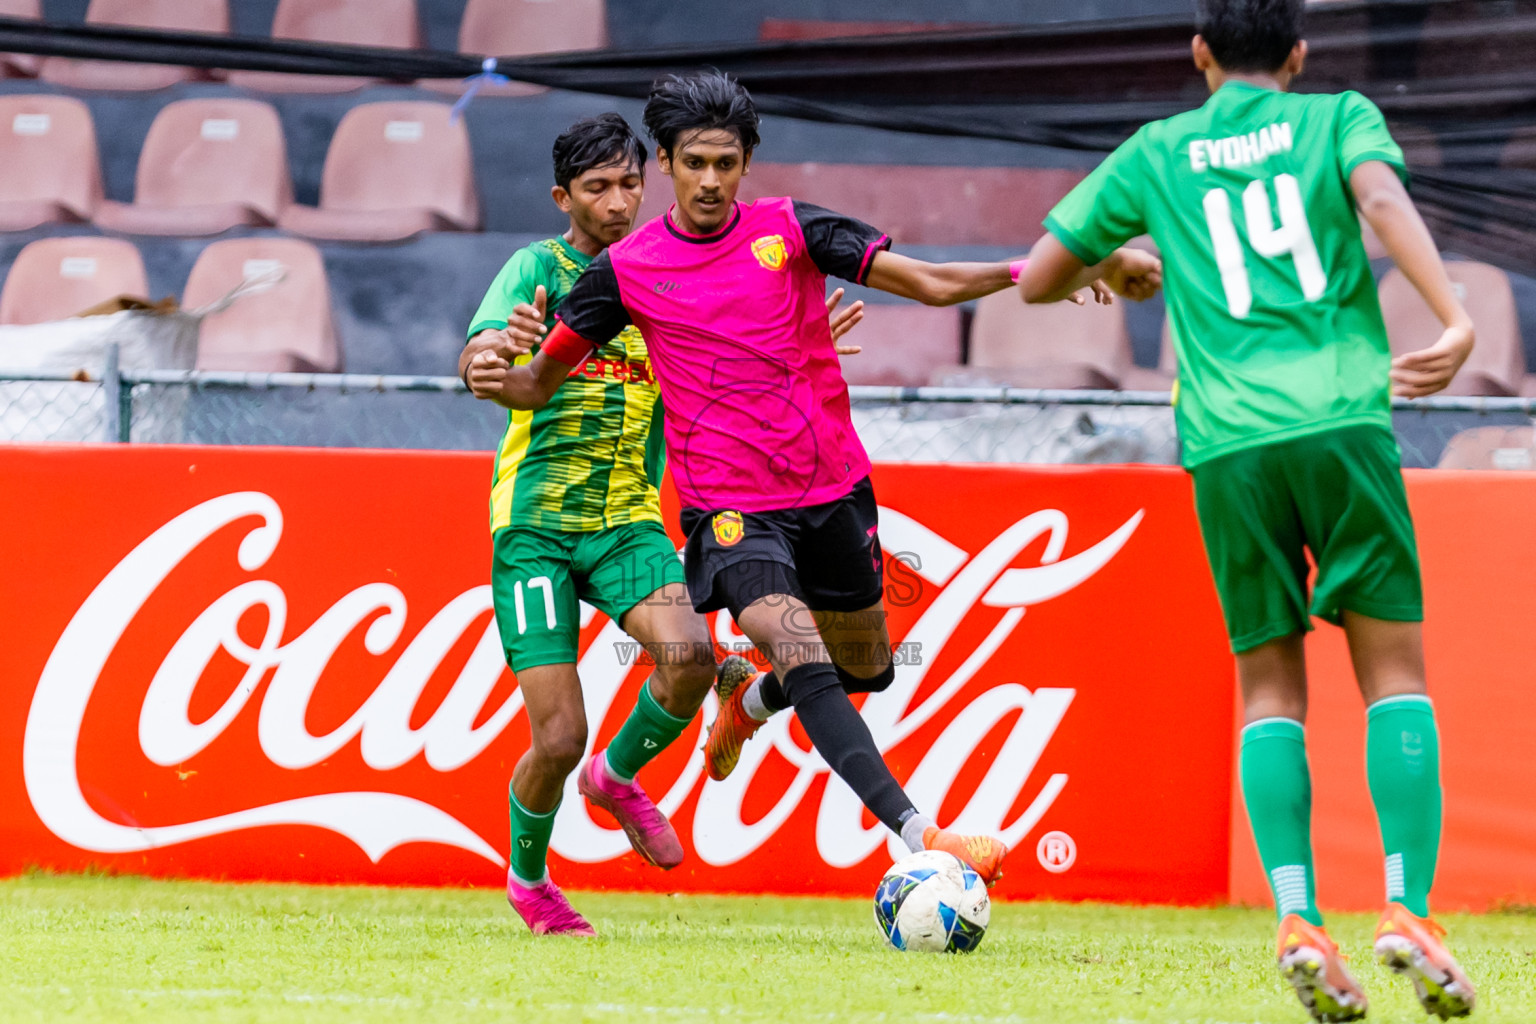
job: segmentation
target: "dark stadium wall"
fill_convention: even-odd
[[[757,40],[763,19],[822,21],[882,21],[984,23],[1011,25],[1185,13],[1190,9],[1189,0],[1034,0],[1007,4],[989,0],[767,0],[736,2],[716,0],[608,0],[610,35],[615,46],[638,47],[684,42],[733,42]],[[431,48],[456,50],[458,26],[466,0],[417,0],[423,29]],[[237,35],[268,35],[278,0],[229,0],[233,30]],[[69,24],[83,22],[90,0],[42,0],[46,19]]]

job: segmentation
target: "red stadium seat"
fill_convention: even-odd
[[[1509,470],[1536,470],[1536,428],[1529,426],[1491,426],[1464,430],[1453,436],[1446,446],[1437,464],[1437,468],[1446,469]]]
[[[243,238],[214,242],[202,252],[192,270],[185,289],[184,306],[192,310],[217,302],[246,280],[261,276],[281,267],[285,277],[272,288],[238,297],[227,310],[207,315],[201,325],[197,369],[269,372],[338,372],[344,363],[334,326],[327,278],[319,250],[309,243],[291,238]]]
[[[870,304],[865,307],[863,320],[845,339],[845,343],[862,346],[861,353],[841,358],[842,375],[850,385],[921,386],[927,384],[935,367],[958,363],[961,357],[961,314],[957,307],[930,307],[914,304]]]
[[[449,124],[449,105],[429,102],[388,102],[356,106],[343,118],[329,148],[322,177],[319,208],[291,205],[278,221],[282,228],[312,238],[365,241],[398,241],[425,231],[478,231],[480,214],[468,136],[463,121]]]
[[[422,42],[416,0],[280,0],[274,17],[272,38],[378,47],[420,49]],[[365,77],[289,74],[277,72],[233,71],[227,75],[231,84],[257,91],[283,93],[324,93],[354,91],[380,80]]]
[[[1091,302],[1082,307],[1067,302],[1039,305],[1026,305],[1012,289],[980,299],[972,326],[969,365],[958,380],[953,372],[945,377],[955,383],[998,384],[1025,387],[1080,389],[1118,389],[1133,363],[1122,303],[1103,305]]]
[[[742,185],[741,197],[745,200],[771,196],[788,196],[854,216],[890,234],[897,244],[1017,246],[1020,256],[1042,234],[1041,222],[1052,206],[1085,175],[1076,169],[838,164],[778,164],[754,161]],[[642,222],[662,213],[674,202],[669,180],[652,164],[646,177],[650,185],[641,213]]]
[[[497,56],[530,56],[549,53],[602,49],[608,46],[606,0],[559,0],[558,4],[543,0],[467,0],[459,32],[459,52],[467,54]],[[545,91],[545,87],[513,81],[510,85],[484,88],[483,95],[526,95]],[[457,92],[463,89],[463,80],[442,80],[422,84],[441,91]]]
[[[76,98],[44,95],[13,95],[0,97],[0,231],[26,230],[46,223],[90,221],[102,200],[103,188],[95,131],[89,108]]]
[[[0,293],[0,324],[34,324],[65,319],[119,295],[146,297],[148,286],[143,261],[136,247],[128,241],[97,236],[53,237],[31,242],[18,253]]]
[[[86,17],[87,24],[124,26],[151,29],[228,34],[229,22],[226,0],[91,0]],[[138,64],[114,61],[84,61],[51,56],[44,61],[41,77],[57,85],[75,89],[134,91],[164,88],[183,81],[211,78],[211,74],[197,69],[167,65]]]
[[[1470,357],[1444,394],[1450,395],[1519,395],[1527,371],[1516,306],[1509,278],[1502,270],[1480,262],[1447,261],[1446,269],[1477,329],[1477,343]],[[1379,295],[1393,355],[1430,347],[1443,331],[1437,319],[1400,270],[1393,268],[1380,280]]]
[[[165,106],[152,124],[140,154],[134,204],[104,202],[95,219],[98,225],[109,230],[140,234],[189,236],[215,234],[237,226],[271,226],[293,199],[282,127],[276,109],[260,101],[222,98],[182,100]]]
[[[0,77],[35,77],[41,69],[42,58],[32,54],[4,53],[0,55]],[[33,20],[41,20],[42,16],[40,0],[0,0],[0,17]]]

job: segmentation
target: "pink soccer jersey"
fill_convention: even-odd
[[[665,439],[681,502],[692,508],[756,512],[816,505],[842,498],[869,472],[869,460],[852,426],[847,389],[833,345],[825,304],[827,275],[863,283],[876,252],[889,246],[889,237],[856,220],[785,198],[772,198],[738,205],[724,227],[708,237],[685,234],[668,214],[651,221],[598,256],[574,286],[556,314],[569,329],[595,345],[603,344],[632,322],[645,338],[665,408]]]

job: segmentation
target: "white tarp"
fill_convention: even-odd
[[[107,396],[99,380],[111,346],[117,345],[119,371],[195,368],[202,317],[226,309],[242,295],[270,288],[284,278],[284,269],[275,266],[249,278],[217,302],[198,309],[170,312],[130,311],[37,324],[0,326],[0,371],[54,370],[80,373],[80,381],[0,381],[0,441],[28,442],[49,441],[88,442],[118,440],[108,436]],[[184,388],[167,388],[156,394],[154,402],[137,404],[132,415],[132,441],[172,443],[181,439],[181,427],[188,394]]]

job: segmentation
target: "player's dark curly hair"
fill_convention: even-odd
[[[1282,67],[1301,36],[1305,0],[1196,0],[1196,30],[1203,37],[1220,67],[1229,72],[1273,72]]]
[[[639,139],[625,119],[616,113],[607,113],[577,121],[557,138],[553,147],[554,179],[559,186],[568,190],[572,181],[584,173],[597,168],[633,164],[637,165],[643,179],[645,158]]]
[[[759,118],[750,94],[733,78],[715,69],[683,75],[667,75],[654,84],[644,111],[643,122],[648,133],[661,149],[671,155],[681,134],[704,130],[728,130],[737,136],[746,152],[750,153],[759,143]]]

